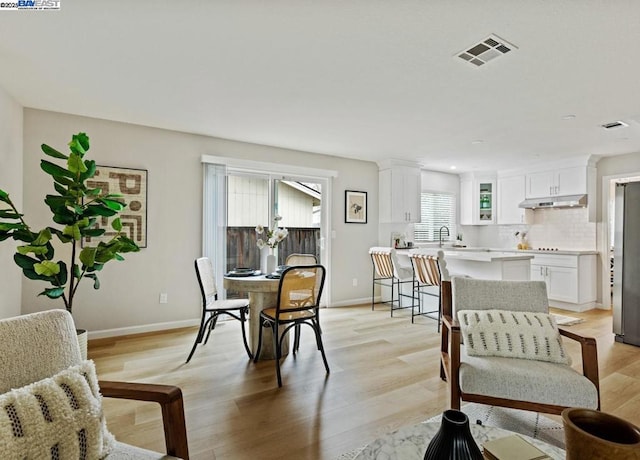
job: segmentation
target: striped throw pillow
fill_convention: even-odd
[[[494,356],[535,360],[566,364],[570,364],[570,360],[564,349],[558,328],[552,316],[546,313],[498,310],[463,310],[456,312],[468,356]]]

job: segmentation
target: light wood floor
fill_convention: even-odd
[[[296,358],[289,356],[282,362],[284,388],[278,389],[273,361],[250,363],[242,346],[238,321],[224,322],[217,327],[206,346],[199,347],[189,364],[184,364],[197,331],[193,328],[146,335],[92,341],[89,345],[89,357],[95,360],[100,379],[176,384],[183,389],[191,459],[331,459],[404,425],[415,424],[439,413],[447,407],[446,384],[438,378],[438,354],[439,338],[434,321],[422,317],[413,325],[405,312],[396,313],[392,319],[383,305],[373,313],[368,305],[322,310],[323,337],[332,374],[326,377],[320,354],[315,348],[310,329],[303,328],[301,349]],[[640,425],[640,348],[614,342],[609,311],[594,310],[583,314],[563,311],[557,313],[585,318],[586,322],[568,328],[597,337],[598,343],[603,410]],[[135,403],[104,399],[105,410],[109,427],[119,440],[155,450],[163,450],[163,436],[158,407],[151,403]],[[568,348],[575,362],[579,362],[577,346]]]

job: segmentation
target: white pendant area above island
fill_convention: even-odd
[[[535,257],[531,254],[489,251],[461,251],[444,249],[444,257],[450,276],[463,275],[479,279],[502,280],[530,280],[531,260]],[[437,255],[438,248],[421,248],[409,250],[397,250],[398,263],[411,267],[409,253],[421,253]]]

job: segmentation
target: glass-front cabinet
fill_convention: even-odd
[[[479,225],[496,224],[495,204],[496,198],[496,183],[495,176],[484,176],[472,174],[466,174],[461,176],[460,183],[460,223],[463,225]]]

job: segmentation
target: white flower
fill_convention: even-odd
[[[264,240],[261,238],[256,241],[258,248],[261,249],[265,247],[275,248],[278,244],[288,236],[288,230],[285,228],[281,228],[277,225],[280,220],[282,220],[282,216],[276,215],[273,220],[273,227],[270,229],[265,227],[261,225],[257,225],[255,229],[257,234],[263,234],[264,232],[266,238]]]

